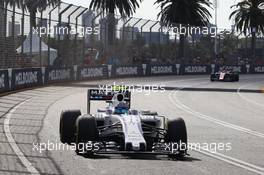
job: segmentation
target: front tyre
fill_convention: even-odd
[[[64,143],[70,144],[75,142],[75,123],[77,119],[81,114],[81,111],[79,110],[67,110],[69,111],[64,111],[61,113],[60,120],[59,130],[60,134],[60,140],[63,144]]]
[[[80,117],[79,117],[76,122],[76,153],[78,154],[83,153],[87,153],[87,155],[93,155],[93,150],[84,150],[86,149],[85,144],[90,143],[94,143],[92,142],[98,141],[99,133],[97,127],[96,120],[93,116],[89,115],[84,115]]]
[[[167,132],[165,136],[165,142],[168,143],[178,144],[178,148],[179,148],[178,154],[170,156],[172,157],[177,156],[182,156],[186,155],[188,146],[187,143],[187,131],[186,127],[185,122],[182,118],[177,118],[179,119],[176,119],[168,121],[167,126]]]
[[[236,81],[239,82],[239,75],[236,75]]]
[[[211,82],[214,82],[215,80],[215,75],[213,74],[211,74],[210,79]]]

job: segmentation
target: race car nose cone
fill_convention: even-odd
[[[128,142],[130,143],[126,143],[126,151],[145,151],[146,150],[146,146],[145,143],[134,143]]]

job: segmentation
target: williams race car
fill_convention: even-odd
[[[217,81],[232,82],[239,81],[239,75],[238,73],[233,71],[232,71],[225,70],[221,71],[211,74],[210,79],[213,83],[213,81]]]
[[[131,92],[122,90],[107,91],[96,89],[89,89],[87,97],[88,101],[87,106],[88,110],[88,114],[81,114],[80,110],[76,110],[62,111],[60,119],[60,139],[62,143],[66,143],[75,146],[76,153],[88,156],[88,157],[97,154],[122,154],[126,155],[133,154],[143,154],[166,155],[173,158],[187,156],[187,135],[186,126],[184,120],[181,118],[169,120],[165,117],[158,115],[157,112],[132,110],[130,107],[131,103]],[[98,109],[95,114],[90,114],[90,106],[92,101],[104,101],[108,103],[108,106],[104,109]]]

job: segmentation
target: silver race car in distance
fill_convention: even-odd
[[[95,154],[146,154],[167,155],[173,158],[187,156],[187,134],[185,122],[182,118],[171,120],[157,114],[157,112],[143,111],[134,110],[130,108],[131,102],[131,92],[124,90],[107,91],[96,89],[88,89],[87,101],[88,114],[81,114],[80,110],[76,110],[62,111],[60,119],[60,138],[61,142],[76,146],[76,154],[84,154],[87,156],[91,156]],[[105,109],[98,109],[95,114],[90,114],[90,106],[92,101],[105,101],[109,104]]]

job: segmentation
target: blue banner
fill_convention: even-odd
[[[77,72],[77,80],[87,80],[100,79],[107,78],[108,76],[108,67],[106,66],[98,66],[94,67],[78,67]]]
[[[61,82],[70,81],[74,80],[73,69],[73,67],[66,67],[60,68],[52,67],[48,67],[47,69],[46,67],[45,76],[45,83],[52,83]]]
[[[211,74],[212,70],[211,65],[181,65],[180,68],[180,74],[183,75],[198,75],[207,74]]]
[[[161,75],[175,75],[177,74],[176,65],[147,65],[146,70],[146,75],[152,75],[150,76]]]
[[[43,84],[42,77],[42,75],[41,68],[26,68],[24,69],[13,69],[12,71],[11,88],[13,90],[21,89],[26,88],[32,87],[39,86]]]
[[[5,92],[9,90],[9,83],[8,70],[0,70],[0,92]]]

